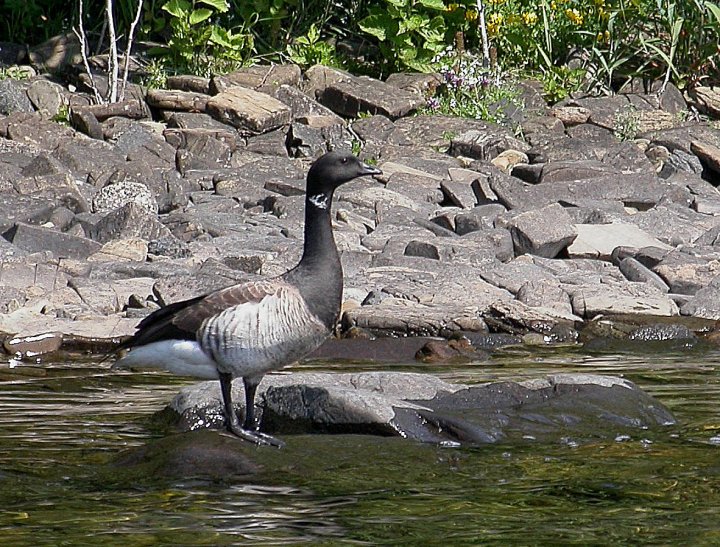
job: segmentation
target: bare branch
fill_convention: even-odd
[[[92,72],[89,65],[87,40],[84,28],[83,17],[84,19],[83,4],[83,0],[78,0],[79,8],[79,22],[78,29],[73,28],[73,32],[80,41],[83,64],[90,80],[91,86],[95,99],[98,104],[102,104],[104,101],[98,89]]]
[[[108,101],[112,103],[117,102],[117,96],[119,69],[116,32],[113,13],[113,0],[106,0],[105,13],[108,25],[109,37],[109,45],[110,49],[108,63],[109,80],[108,87]]]
[[[141,17],[142,13],[143,0],[138,0],[137,12],[129,30],[126,49],[124,57],[124,66],[122,82],[122,86],[120,94],[120,100],[124,99],[128,79],[129,65],[133,41],[137,25]]]
[[[481,36],[483,52],[483,65],[490,68],[490,56],[485,15],[485,7],[482,0],[476,0],[478,16],[478,24]]]

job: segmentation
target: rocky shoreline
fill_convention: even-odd
[[[210,79],[175,77],[164,90],[131,87],[126,101],[110,106],[90,106],[89,94],[48,76],[0,81],[0,326],[8,354],[30,356],[62,349],[104,350],[132,332],[139,319],[157,307],[246,279],[279,274],[295,264],[301,251],[304,176],[311,160],[331,148],[353,148],[384,171],[379,181],[356,181],[337,192],[334,206],[336,238],[345,268],[345,299],[338,337],[439,337],[452,340],[418,353],[423,359],[462,356],[509,343],[548,344],[620,338],[641,341],[714,339],[720,308],[720,132],[712,117],[720,114],[720,92],[705,87],[686,98],[671,84],[661,93],[630,92],[607,98],[573,98],[549,107],[531,83],[523,84],[525,108],[512,114],[518,130],[474,120],[415,114],[436,82],[435,76],[396,74],[384,82],[316,65],[303,73],[296,65],[254,67]],[[69,124],[53,122],[67,108]]]

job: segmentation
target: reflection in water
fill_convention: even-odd
[[[619,375],[634,381],[672,409],[681,424],[664,435],[647,439],[640,430],[637,435],[577,446],[486,446],[455,449],[418,444],[398,439],[355,436],[288,436],[287,450],[267,452],[266,471],[247,484],[226,484],[195,480],[170,480],[152,476],[124,480],[107,463],[122,449],[140,445],[162,433],[148,418],[164,407],[187,380],[157,373],[110,373],[107,365],[88,360],[0,365],[0,540],[6,545],[107,544],[149,545],[160,544],[359,544],[490,543],[523,544],[595,543],[604,544],[651,543],[720,544],[720,445],[720,378],[718,354],[598,356],[549,352],[507,352],[486,363],[458,365],[396,365],[395,370],[431,372],[451,381],[475,383],[578,371]],[[298,368],[336,371],[385,369],[389,366],[311,362]]]

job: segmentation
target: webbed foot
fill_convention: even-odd
[[[284,442],[272,436],[256,430],[245,429],[239,426],[239,424],[232,424],[228,426],[228,431],[234,435],[242,439],[256,444],[259,446],[273,446],[279,448],[286,446]]]

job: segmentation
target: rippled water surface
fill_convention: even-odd
[[[448,380],[474,383],[576,371],[619,375],[631,379],[668,406],[679,420],[679,426],[649,440],[639,432],[636,438],[583,445],[495,446],[449,449],[397,439],[360,436],[285,436],[288,446],[273,468],[243,484],[141,477],[130,482],[118,479],[109,463],[124,448],[138,446],[161,435],[149,418],[164,406],[187,380],[160,373],[114,373],[97,360],[73,358],[39,363],[0,363],[0,545],[54,545],[393,544],[617,545],[638,544],[720,545],[720,353],[689,353],[595,356],[566,352],[506,352],[488,362],[446,366],[303,363],[302,369],[345,371],[381,369],[431,372]]]

